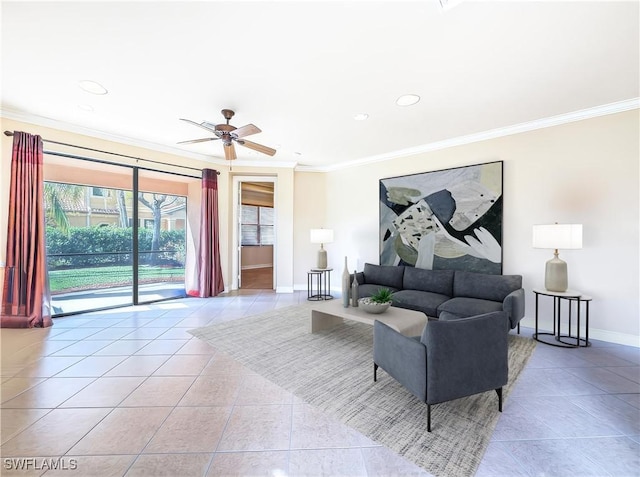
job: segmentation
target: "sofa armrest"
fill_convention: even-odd
[[[516,327],[525,314],[525,296],[524,289],[521,288],[508,294],[503,301],[503,310],[508,313],[510,324],[510,328],[512,329]]]
[[[366,283],[364,273],[362,272],[356,272],[355,276],[358,281],[358,283],[359,285],[364,284]],[[352,272],[350,275],[350,284],[352,284],[353,283],[354,275]]]
[[[374,362],[409,390],[417,397],[424,402],[426,398],[426,350],[419,338],[406,337],[380,321],[376,320],[374,324],[373,356]]]

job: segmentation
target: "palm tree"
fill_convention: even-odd
[[[64,207],[64,202],[69,202],[74,203],[79,201],[84,198],[84,186],[63,183],[45,182],[44,189],[45,217],[48,223],[52,223],[59,228],[60,232],[69,237],[70,229],[70,225]]]

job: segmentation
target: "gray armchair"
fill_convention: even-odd
[[[420,337],[406,337],[379,321],[375,321],[373,350],[374,368],[374,381],[377,381],[377,370],[379,366],[427,405],[428,431],[431,432],[431,405],[492,390],[497,391],[499,412],[502,412],[502,388],[508,381],[508,340],[509,320],[506,312],[500,311],[464,318],[460,318],[447,314],[438,321],[429,321]]]

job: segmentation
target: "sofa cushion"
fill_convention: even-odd
[[[369,297],[375,294],[379,289],[386,288],[393,292],[397,292],[398,290],[392,287],[384,286],[373,284],[365,284],[367,283],[358,285],[358,297],[360,298]]]
[[[461,317],[466,317],[498,311],[503,311],[503,304],[500,302],[475,298],[461,297],[457,297],[446,301],[438,306],[438,313],[446,312]]]
[[[414,290],[402,290],[395,293],[393,297],[393,306],[422,312],[431,317],[438,317],[438,306],[447,301],[449,297],[445,295],[429,292]]]
[[[467,318],[462,316],[461,316],[445,311],[441,311],[438,316],[438,321],[452,321],[464,318]]]
[[[398,290],[402,288],[403,282],[404,266],[384,266],[365,263],[364,270],[364,278],[366,284],[373,284],[380,285]]]
[[[417,290],[431,292],[453,297],[453,286],[454,270],[430,270],[406,266],[404,271],[403,282],[403,289],[408,290]]]
[[[496,275],[459,271],[455,271],[453,286],[453,297],[460,297],[477,298],[481,299],[502,302],[507,295],[513,291],[522,288],[522,277],[519,275]]]

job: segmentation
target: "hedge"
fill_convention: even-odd
[[[71,227],[68,236],[62,233],[56,227],[46,227],[46,238],[49,270],[55,269],[94,266],[127,265],[132,263],[132,242],[133,232],[132,228],[108,227]],[[169,265],[183,265],[185,253],[185,230],[168,231],[164,230],[160,234],[160,252],[150,253],[140,253],[140,264]],[[151,229],[139,228],[139,252],[151,251],[151,247],[153,231]]]

